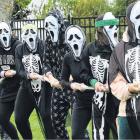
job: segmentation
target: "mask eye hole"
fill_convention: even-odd
[[[26,30],[25,35],[28,35],[29,34],[29,30]]]
[[[2,34],[2,29],[0,29],[0,34]]]
[[[135,19],[140,19],[140,15],[139,15],[135,17],[137,18]]]
[[[56,26],[51,22],[48,23],[52,26]]]
[[[37,33],[32,29],[29,31],[33,34]]]
[[[48,27],[48,23],[47,21],[45,27],[47,28]]]
[[[110,25],[109,27],[111,30],[114,26],[115,25]]]
[[[71,41],[73,39],[73,35],[70,35],[69,39],[67,40]]]
[[[4,31],[5,33],[9,33],[8,32],[5,28]]]
[[[75,33],[75,37],[79,40],[82,39],[76,34]]]

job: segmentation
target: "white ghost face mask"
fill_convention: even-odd
[[[11,32],[11,30],[7,23],[3,22],[0,22],[0,41],[2,45],[2,46],[6,51],[10,50],[11,47],[10,46]]]
[[[119,41],[118,40],[118,26],[116,25],[107,25],[109,26],[104,26],[103,31],[104,33],[107,37],[109,41],[111,49],[112,49],[116,46]],[[109,12],[105,13],[105,14],[103,18],[103,20],[111,20],[109,21],[114,20],[116,19],[114,15],[110,12]]]
[[[68,27],[65,33],[65,38],[66,42],[70,48],[73,54],[75,59],[78,60],[79,60],[85,44],[86,38],[85,40],[85,35],[81,28],[80,27],[75,25],[72,25]]]
[[[48,32],[52,42],[55,43],[58,41],[59,31],[60,26],[58,22],[57,18],[55,18],[55,17],[51,15],[45,18],[45,24],[44,22],[45,26],[45,30]]]
[[[139,1],[137,2],[136,2],[132,8],[130,15],[130,20],[133,24],[135,32],[136,37],[139,41],[140,39],[140,1]]]
[[[32,52],[36,51],[37,47],[37,27],[33,24],[29,24],[25,25],[22,29],[22,41],[27,43],[27,45],[28,49]]]

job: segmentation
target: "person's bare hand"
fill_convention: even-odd
[[[13,77],[16,73],[16,71],[14,70],[7,70],[7,72],[6,70],[4,74],[5,76],[6,77]]]
[[[80,89],[78,89],[82,92],[84,92],[86,90],[94,90],[94,88],[86,85],[83,83],[80,84]]]
[[[29,75],[29,79],[36,80],[40,77],[39,76],[37,73],[30,73]]]
[[[62,89],[62,87],[59,81],[56,81],[52,82],[51,86],[57,88],[58,89]]]
[[[108,84],[104,84],[104,92],[108,92],[109,91],[109,87]]]
[[[140,82],[133,82],[135,83],[128,84],[128,88],[129,92],[133,93],[137,93],[140,92]]]
[[[95,91],[100,92],[105,92],[109,91],[108,85],[107,84],[103,84],[99,82],[98,81],[95,85]]]
[[[70,84],[71,89],[74,91],[80,90],[81,86],[80,88],[81,85],[79,83],[75,82],[74,82]]]
[[[62,87],[60,83],[57,79],[53,78],[52,78],[48,80],[50,81],[49,82],[51,86],[52,87],[60,89],[62,89]]]

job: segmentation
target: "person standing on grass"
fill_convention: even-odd
[[[115,100],[113,96],[109,90],[108,83],[108,74],[109,60],[113,49],[116,45],[118,42],[117,33],[118,29],[117,25],[118,21],[111,12],[108,12],[103,15],[99,15],[96,19],[95,25],[96,27],[96,37],[95,42],[90,43],[85,49],[83,53],[83,63],[87,66],[83,68],[82,67],[81,73],[80,75],[84,82],[86,84],[93,87],[95,89],[95,93],[93,96],[93,116],[94,136],[94,140],[99,139],[109,139],[109,133],[111,128],[113,128],[116,139],[117,137],[117,133],[115,125],[115,121],[117,112],[115,107],[114,100]]]
[[[137,2],[132,3],[127,7],[126,12],[126,18],[128,25],[128,29],[126,32],[127,37],[124,38],[117,46],[114,50],[112,54],[110,59],[109,76],[109,81],[112,92],[120,101],[119,108],[119,116],[118,120],[119,126],[119,139],[140,139],[140,94],[139,96],[140,90],[140,39],[140,1],[135,1]]]
[[[8,134],[11,139],[18,139],[18,136],[17,131],[13,124],[10,122],[10,118],[13,112],[15,104],[15,101],[20,84],[19,86],[19,84],[20,80],[17,74],[15,66],[15,50],[18,45],[22,43],[18,40],[19,39],[13,37],[12,34],[10,26],[5,22],[0,22],[0,79],[1,77],[0,82],[0,124],[3,130]]]
[[[65,55],[63,62],[62,72],[61,81],[61,86],[65,89],[72,89],[75,96],[75,98],[72,109],[72,139],[81,139],[81,140],[85,139],[89,139],[89,137],[85,135],[86,129],[88,124],[91,119],[92,109],[92,98],[93,94],[91,90],[83,91],[86,89],[82,88],[80,87],[85,84],[79,84],[83,82],[80,78],[80,74],[82,63],[82,57],[81,57],[83,50],[85,46],[85,42],[86,40],[85,35],[81,28],[80,27],[75,25],[72,25],[68,27],[65,33],[65,39],[68,46],[69,46],[70,52]],[[73,78],[73,80],[71,81],[69,81],[70,77],[70,74]],[[81,88],[79,89],[78,89],[79,87]]]
[[[27,24],[23,26],[22,31],[22,38],[23,44],[22,44],[16,48],[15,55],[15,60],[17,72],[21,79],[20,87],[18,93],[15,104],[15,120],[17,128],[19,131],[23,139],[33,139],[29,121],[29,118],[34,108],[35,110],[36,108],[38,117],[39,117],[38,104],[39,104],[40,94],[42,86],[42,81],[41,83],[42,77],[43,72],[42,74],[43,65],[43,61],[44,47],[45,47],[44,42],[37,37],[37,27],[33,24]]]
[[[68,139],[69,137],[66,128],[65,129],[66,120],[69,108],[70,108],[71,96],[71,92],[68,90],[56,89],[59,88],[60,88],[59,81],[61,78],[62,62],[65,54],[67,53],[68,49],[68,48],[64,41],[64,37],[66,26],[64,19],[62,15],[59,10],[55,9],[53,11],[49,12],[48,16],[45,19],[45,27],[47,39],[46,40],[46,51],[45,64],[46,68],[44,69],[45,75],[48,79],[50,83],[51,86],[54,87],[49,93],[51,97],[51,93],[52,94],[51,101],[51,112],[53,127],[56,134],[57,138],[62,139]],[[46,95],[46,99],[47,101],[47,97]]]

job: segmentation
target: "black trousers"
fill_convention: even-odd
[[[40,103],[39,105],[40,111],[43,121],[46,134],[46,138],[49,139],[55,139],[56,137],[56,135],[54,129],[52,125],[51,112],[51,101],[52,93],[52,89],[49,83],[45,82],[44,84],[43,82],[43,87],[41,93]]]
[[[115,122],[115,117],[113,117],[110,115],[103,112],[97,108],[95,104],[93,106],[93,125],[94,127],[93,132],[94,140],[100,140],[109,139],[109,135],[110,131],[112,131],[114,139],[117,139],[117,130]],[[110,114],[112,113],[110,110]]]
[[[25,139],[32,139],[32,134],[29,121],[29,118],[32,112],[36,105],[36,103],[35,99],[32,94],[32,92],[31,94],[28,88],[25,88],[21,86],[19,89],[15,104],[15,120],[17,128],[24,140]],[[36,100],[38,100],[38,95],[35,97],[37,97]]]
[[[72,139],[78,139],[82,140],[85,139],[89,139],[89,137],[90,136],[86,135],[86,129],[88,125],[89,121],[90,123],[92,112],[92,105],[88,107],[84,106],[86,107],[78,107],[80,108],[75,107],[76,105],[74,102],[74,106],[72,112]]]
[[[133,139],[140,139],[140,117],[139,114],[136,118],[136,116],[131,116],[127,117],[129,125],[130,128],[133,136]]]
[[[4,130],[10,137],[12,139],[18,139],[18,135],[16,129],[12,123],[10,122],[10,118],[13,112],[14,108],[15,100],[7,102],[0,102],[0,124]]]

